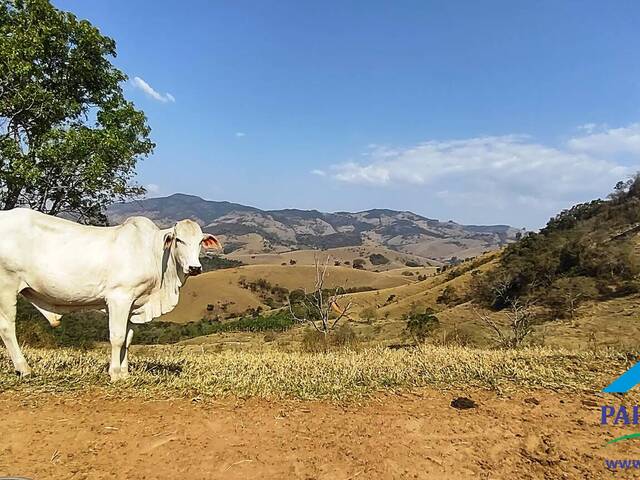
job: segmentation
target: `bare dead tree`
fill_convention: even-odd
[[[319,261],[317,255],[314,260],[316,277],[313,291],[308,294],[305,288],[303,297],[293,306],[290,295],[288,299],[288,306],[290,314],[295,321],[313,326],[315,330],[324,335],[325,340],[328,335],[338,324],[342,319],[349,318],[349,313],[353,303],[350,301],[343,307],[339,305],[338,298],[344,291],[339,287],[330,290],[324,288],[330,257],[328,255],[323,263]]]
[[[521,347],[526,339],[531,333],[533,329],[532,321],[533,317],[532,309],[534,302],[530,300],[524,300],[517,298],[513,299],[509,298],[507,301],[508,307],[503,310],[503,313],[507,319],[505,328],[492,319],[489,315],[479,313],[476,309],[475,314],[485,326],[487,326],[494,336],[497,344],[503,348],[517,348]]]

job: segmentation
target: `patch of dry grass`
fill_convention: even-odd
[[[519,388],[537,388],[571,390],[599,390],[631,365],[626,355],[609,350],[582,352],[537,348],[517,350],[480,350],[457,347],[426,347],[413,350],[370,349],[357,352],[343,351],[320,354],[273,352],[242,352],[202,353],[189,348],[169,347],[151,347],[130,356],[131,378],[111,385],[106,374],[108,354],[105,348],[83,352],[69,349],[27,349],[25,353],[33,369],[33,375],[25,379],[17,378],[9,361],[5,357],[0,363],[0,391],[11,390],[27,394],[42,392],[65,392],[100,388],[111,394],[152,397],[183,396],[219,397],[223,396],[312,399],[344,399],[360,397],[380,391],[399,391],[425,386],[440,388],[457,388],[476,387],[500,390]]]

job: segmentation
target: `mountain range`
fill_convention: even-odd
[[[189,218],[199,223],[205,232],[213,233],[225,243],[225,253],[238,252],[245,254],[280,253],[295,250],[322,249],[363,246],[380,246],[397,252],[440,262],[449,262],[474,256],[487,251],[496,249],[518,238],[523,232],[507,225],[464,225],[451,221],[443,221],[424,217],[408,211],[398,211],[386,209],[375,209],[358,212],[341,212],[327,213],[314,210],[285,209],[281,210],[264,210],[231,202],[205,200],[197,196],[182,194],[176,194],[166,197],[151,198],[112,205],[108,210],[109,221],[113,224],[120,223],[130,216],[140,215],[148,217],[161,227],[167,227],[179,220]]]

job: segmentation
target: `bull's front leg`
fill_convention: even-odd
[[[112,382],[128,376],[128,365],[126,361],[127,351],[127,337],[130,312],[132,301],[128,299],[119,298],[107,301],[109,316],[109,325],[110,341],[112,349],[111,354],[111,359],[109,372]]]
[[[130,322],[128,322],[126,338],[124,347],[124,352],[123,356],[121,355],[122,360],[121,365],[121,377],[125,377],[128,376],[128,351],[130,346],[132,342],[134,332]]]

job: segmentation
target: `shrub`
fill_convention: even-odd
[[[381,265],[387,264],[389,263],[389,259],[383,255],[378,253],[374,253],[370,255],[369,256],[369,260],[371,264],[376,266]]]
[[[439,322],[437,317],[432,309],[427,309],[422,313],[415,311],[403,316],[406,323],[405,333],[412,337],[415,343],[418,344],[423,343],[426,339],[438,326]]]
[[[199,258],[204,272],[222,269],[235,268],[246,264],[242,262],[237,260],[229,259],[222,257],[218,255],[206,255]]]
[[[451,285],[447,285],[443,290],[439,296],[437,297],[436,302],[440,304],[451,305],[457,305],[460,301],[460,297],[455,287]]]
[[[581,302],[594,298],[598,295],[598,290],[594,279],[587,277],[565,277],[554,281],[549,290],[542,298],[543,302],[550,308],[555,316],[561,318],[567,317],[574,318],[575,311]]]
[[[353,268],[363,270],[366,262],[364,261],[366,260],[359,258],[357,258],[353,260],[352,265]]]
[[[304,333],[302,339],[301,346],[303,351],[309,353],[322,353],[327,351],[329,346],[327,337],[320,332],[312,328],[307,328]]]
[[[350,348],[354,347],[357,343],[357,335],[351,326],[347,323],[343,323],[337,328],[330,338],[331,345],[335,347],[344,348]]]
[[[365,308],[360,312],[360,318],[367,323],[373,323],[377,318],[377,310],[374,306],[370,306]]]

